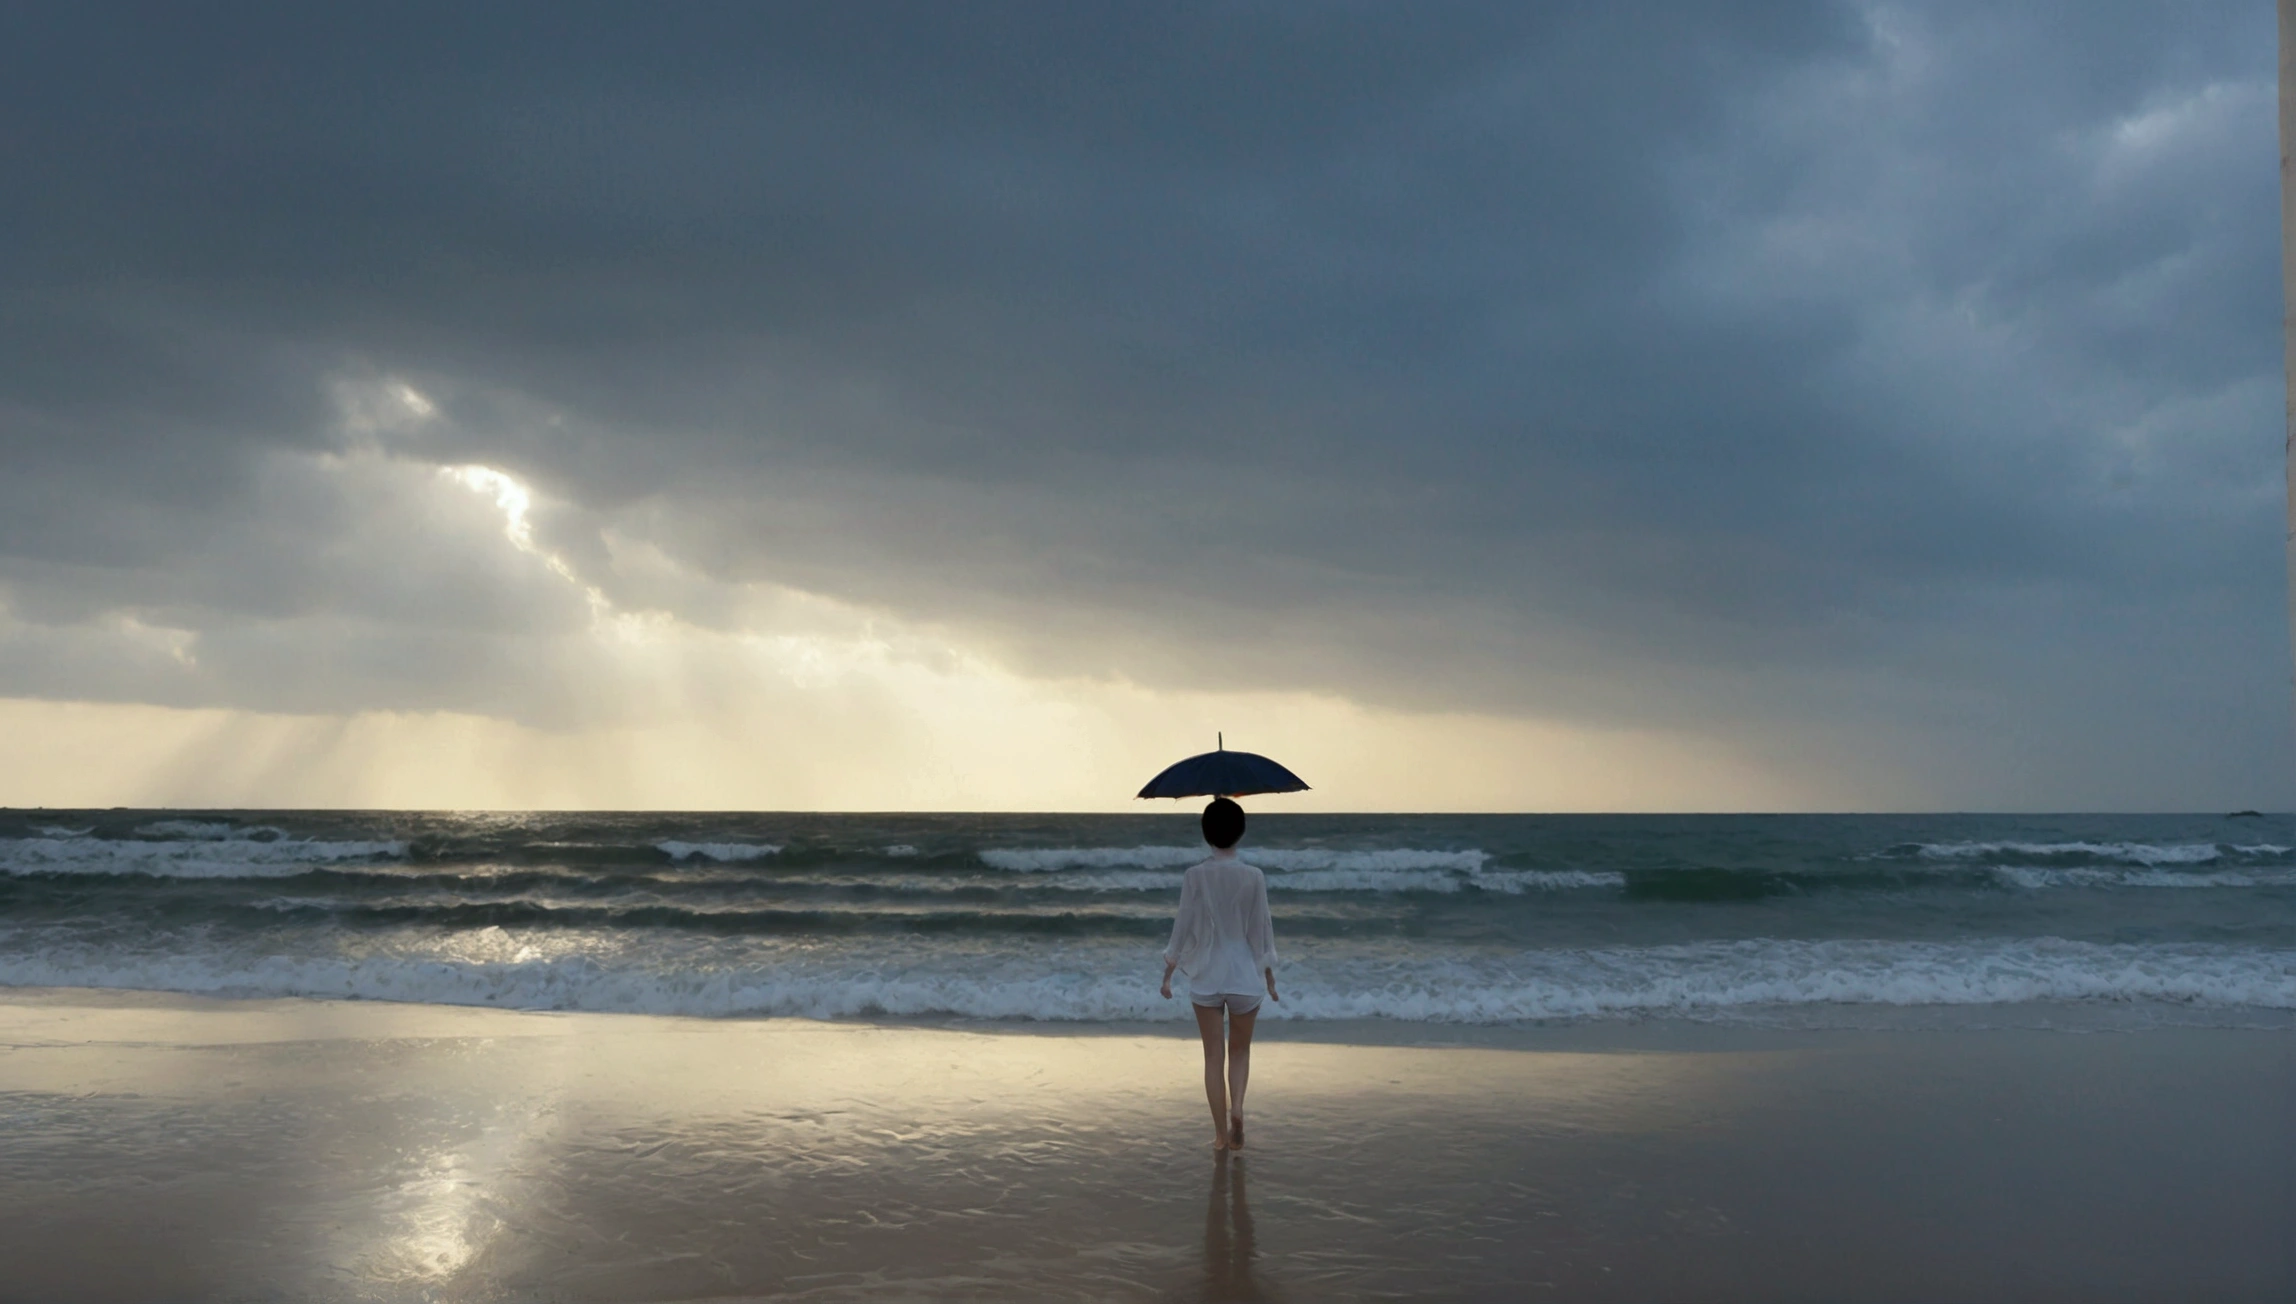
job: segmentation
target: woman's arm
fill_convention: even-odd
[[[1183,879],[1182,893],[1169,943],[1163,954],[1165,966],[1160,990],[1163,997],[1169,999],[1171,995],[1170,980],[1180,961],[1183,947],[1199,924],[1197,917],[1203,910],[1200,883],[1195,874],[1191,873]]]
[[[1256,882],[1250,917],[1247,923],[1247,939],[1254,954],[1255,964],[1261,969],[1269,997],[1280,1002],[1273,971],[1277,958],[1264,874]]]
[[[1271,972],[1278,961],[1264,875],[1256,883],[1245,922],[1245,941],[1252,951],[1255,967]]]

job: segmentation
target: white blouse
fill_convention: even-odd
[[[1189,976],[1191,993],[1207,995],[1224,994],[1253,995],[1266,991],[1261,971],[1274,968],[1277,959],[1263,871],[1240,860],[1233,849],[1220,850],[1185,873],[1176,920],[1163,958]]]

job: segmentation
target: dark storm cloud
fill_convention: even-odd
[[[2271,11],[2257,6],[919,5],[18,8],[0,26],[0,577],[26,647],[59,647],[121,612],[202,634],[204,672],[191,680],[61,651],[2,660],[14,691],[280,705],[526,706],[518,649],[576,617],[447,555],[404,566],[362,497],[280,488],[279,454],[341,452],[340,385],[405,377],[441,414],[382,440],[396,457],[510,468],[565,505],[538,528],[617,600],[710,615],[604,563],[608,525],[719,578],[779,581],[967,628],[1027,667],[1178,683],[1322,688],[1376,701],[1762,732],[1830,731],[2067,778],[2052,790],[2134,801],[2204,752],[2212,779],[2285,768],[2285,637],[2279,611]]]

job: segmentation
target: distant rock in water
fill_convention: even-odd
[[[2237,819],[2242,818],[2263,818],[2258,810],[2240,810],[2228,814],[2225,818]]]

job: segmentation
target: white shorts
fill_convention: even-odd
[[[1263,998],[1258,994],[1215,993],[1211,994],[1191,992],[1190,999],[1195,1006],[1209,1008],[1224,1008],[1231,1016],[1254,1013],[1261,1004]]]

